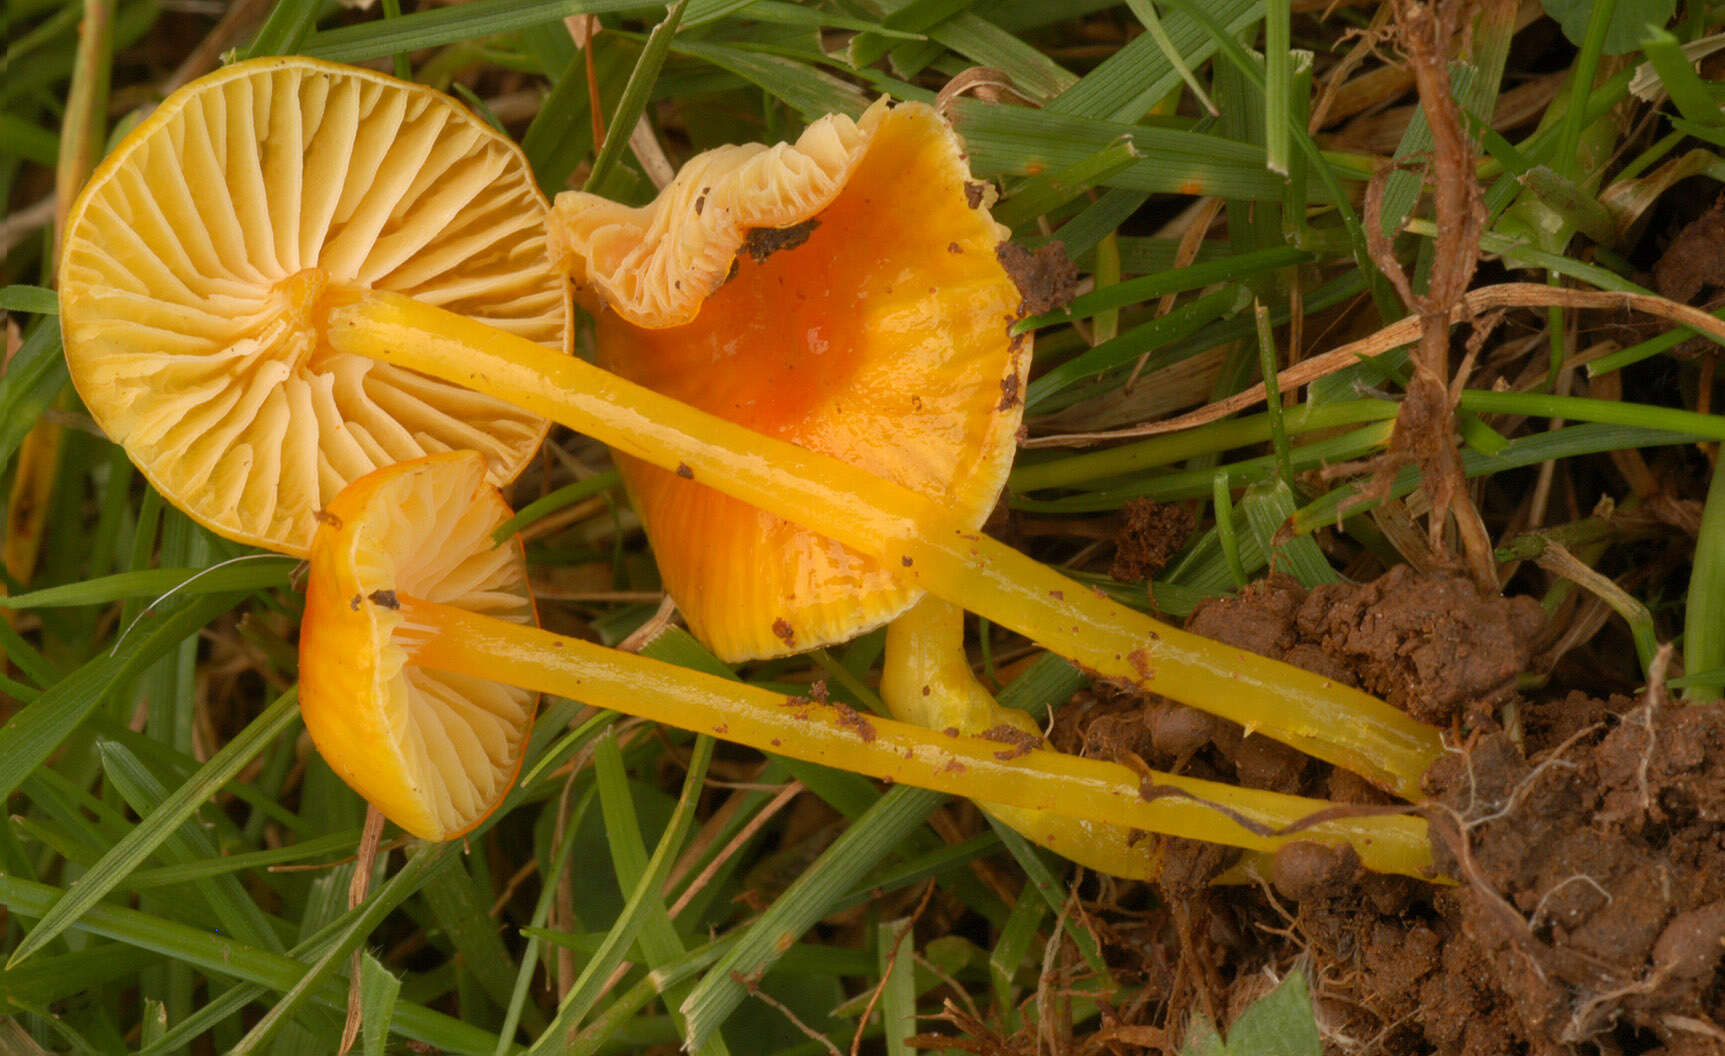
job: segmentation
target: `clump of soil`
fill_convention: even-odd
[[[1155,913],[1133,932],[1180,949],[1180,959],[1145,984],[1159,998],[1143,1007],[1145,1023],[1176,1035],[1187,1009],[1237,1010],[1241,994],[1299,965],[1308,972],[1328,1051],[1396,1056],[1539,1056],[1565,1054],[1690,1056],[1725,1053],[1725,706],[1686,706],[1654,697],[1522,699],[1511,689],[1539,630],[1539,608],[1526,599],[1481,598],[1465,579],[1398,569],[1370,584],[1332,584],[1309,591],[1276,577],[1194,613],[1191,629],[1379,693],[1463,738],[1427,778],[1436,857],[1454,886],[1363,873],[1353,857],[1310,845],[1290,846],[1255,885],[1217,887],[1207,884],[1238,856],[1201,844],[1170,843]],[[1133,753],[1160,768],[1356,803],[1389,802],[1365,783],[1190,708],[1102,693],[1089,703],[1087,721],[1056,728],[1055,739],[1097,755]]]
[[[1256,584],[1239,597],[1214,601],[1195,610],[1188,626],[1194,632],[1325,674],[1377,695],[1425,721],[1443,726],[1468,704],[1496,700],[1528,665],[1544,616],[1533,598],[1482,598],[1467,578],[1451,575],[1420,575],[1408,566],[1400,566],[1368,584],[1328,583],[1307,593],[1293,580],[1279,576]]]
[[[1720,251],[1725,242],[1725,211],[1717,201],[1713,207],[1680,230],[1655,265],[1653,272],[1655,287],[1661,295],[1680,302],[1690,302],[1707,287],[1725,286],[1725,252]]]
[[[1464,883],[1438,898],[1439,907],[1467,940],[1451,958],[1470,980],[1468,1006],[1499,1005],[1516,1034],[1562,1044],[1640,1035],[1661,1039],[1669,1052],[1725,1052],[1725,1033],[1713,1019],[1725,1010],[1725,979],[1719,971],[1725,952],[1725,708],[1664,705],[1656,694],[1632,707],[1620,697],[1606,704],[1577,695],[1529,717],[1537,733],[1526,755],[1504,730],[1488,732],[1433,770],[1428,782],[1442,808],[1434,811],[1433,828],[1440,866]]]
[[[1120,512],[1120,525],[1116,538],[1116,555],[1108,574],[1120,582],[1141,583],[1156,575],[1185,545],[1195,526],[1193,514],[1187,506],[1175,503],[1163,503],[1143,498],[1128,499]]]

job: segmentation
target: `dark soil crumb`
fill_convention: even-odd
[[[1725,706],[1648,705],[1624,698],[1602,701],[1575,694],[1527,711],[1525,752],[1502,730],[1482,734],[1431,774],[1439,863],[1463,881],[1456,887],[1420,889],[1391,912],[1367,899],[1336,892],[1302,904],[1292,925],[1311,955],[1314,973],[1331,982],[1317,991],[1328,1036],[1376,1039],[1376,1050],[1393,1056],[1483,1056],[1514,1053],[1697,1056],[1725,1051],[1725,755]]]
[[[1006,750],[994,753],[1000,760],[1009,760],[1023,756],[1042,746],[1043,742],[1042,738],[1010,725],[1002,724],[983,730],[980,734],[983,738],[1012,746]]]
[[[1289,844],[1278,850],[1273,858],[1271,879],[1278,894],[1295,902],[1342,894],[1360,878],[1362,867],[1358,854],[1351,846],[1334,847],[1319,843],[1302,841]]]
[[[1661,295],[1679,302],[1689,303],[1706,287],[1725,287],[1725,211],[1719,202],[1683,228],[1672,241],[1653,268],[1655,287]]]
[[[996,256],[1018,288],[1023,299],[1020,309],[1020,315],[1041,315],[1062,307],[1075,297],[1078,275],[1076,266],[1068,257],[1063,243],[1054,239],[1032,252],[1015,243],[1005,241],[996,248]]]
[[[1301,609],[1297,620],[1303,637],[1316,638],[1329,655],[1346,658],[1360,673],[1362,687],[1426,721],[1442,725],[1468,702],[1498,696],[1530,663],[1533,643],[1544,623],[1544,612],[1533,598],[1481,597],[1469,580],[1460,576],[1420,576],[1407,566],[1399,566],[1375,582],[1360,588],[1347,585],[1325,585],[1314,590]]]
[[[1568,730],[1576,712],[1592,712],[1598,719],[1556,742],[1536,725],[1537,746],[1526,757],[1504,732],[1490,733],[1436,767],[1427,782],[1443,806],[1433,819],[1439,862],[1464,882],[1437,902],[1468,938],[1477,986],[1499,1004],[1508,998],[1517,1034],[1564,1045],[1593,1044],[1606,1035],[1652,1034],[1676,1053],[1707,1040],[1709,1052],[1725,1052],[1718,1021],[1725,1010],[1725,825],[1725,707],[1673,705],[1616,699],[1605,705],[1576,694],[1562,704],[1555,730]],[[1526,721],[1544,725],[1548,717],[1537,712]]]
[[[1122,582],[1136,583],[1146,581],[1158,573],[1176,553],[1182,549],[1195,527],[1193,515],[1186,506],[1174,503],[1159,503],[1145,498],[1135,498],[1127,501],[1120,514],[1121,523],[1116,539],[1116,555],[1110,570],[1111,577]]]
[[[748,230],[745,236],[743,249],[756,264],[762,263],[776,252],[798,248],[807,241],[819,224],[818,219],[810,219],[785,228],[756,228]]]
[[[877,739],[877,731],[868,718],[846,704],[835,702],[832,706],[837,709],[839,716],[839,722],[844,726],[855,731],[863,742],[872,742]]]

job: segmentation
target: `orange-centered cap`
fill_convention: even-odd
[[[845,461],[939,499],[970,527],[979,526],[992,509],[1011,463],[1030,348],[1028,337],[1010,337],[1022,297],[995,254],[1008,232],[990,217],[985,186],[971,181],[960,142],[946,122],[927,106],[880,102],[855,121],[837,114],[814,122],[795,144],[736,146],[709,151],[691,160],[654,202],[637,210],[575,191],[558,195],[550,220],[554,255],[565,256],[582,300],[597,312],[599,361],[619,374],[713,413]],[[917,598],[904,573],[673,473],[623,458],[623,470],[654,547],[664,582],[698,635],[726,661],[783,654],[844,640],[893,618]]]
[[[214,531],[244,542],[303,556],[311,540],[315,514],[349,482],[373,469],[430,452],[465,448],[482,452],[494,482],[517,474],[543,438],[548,423],[491,398],[365,358],[332,353],[322,342],[322,313],[327,300],[371,288],[399,292],[559,349],[565,347],[569,317],[566,284],[548,266],[542,224],[547,207],[518,148],[444,94],[369,71],[303,58],[270,58],[236,64],[193,82],[170,97],[100,165],[70,211],[59,275],[62,328],[71,377],[96,420],[165,496]]]
[[[422,648],[401,607],[405,598],[439,603],[525,624],[536,624],[520,542],[494,545],[489,534],[511,514],[499,492],[485,481],[485,467],[476,453],[449,452],[385,468],[359,479],[330,503],[315,536],[300,643],[300,701],[305,724],[324,759],[345,782],[403,829],[428,840],[448,840],[471,830],[501,802],[520,768],[537,698],[533,692],[434,668],[435,645]]]

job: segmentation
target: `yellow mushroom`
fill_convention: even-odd
[[[317,513],[349,481],[377,467],[436,451],[461,448],[483,452],[496,482],[513,479],[542,442],[549,423],[504,401],[401,367],[331,350],[318,336],[322,296],[331,287],[395,292],[470,317],[552,356],[562,355],[569,336],[568,295],[546,256],[542,217],[547,206],[516,146],[441,93],[369,71],[299,58],[269,58],[227,67],[170,96],[98,168],[70,210],[59,276],[62,333],[72,381],[95,418],[164,496],[209,528],[230,538],[303,556]]]
[[[1030,339],[1011,335],[1022,295],[995,255],[1009,233],[992,220],[945,121],[927,107],[876,104],[857,122],[823,119],[793,145],[723,147],[693,158],[657,200],[639,211],[574,191],[559,196],[550,221],[554,244],[568,254],[578,280],[577,297],[596,314],[598,363],[622,377],[758,433],[813,450],[928,497],[966,530],[977,530],[991,512],[1011,466],[1030,356]],[[668,592],[701,640],[727,662],[775,656],[849,640],[904,611],[920,592],[901,568],[831,539],[816,519],[764,512],[704,483],[626,456],[620,463]]]
[[[485,452],[496,480],[514,473],[548,418],[576,427],[619,450],[811,529],[876,560],[912,590],[927,590],[1013,629],[1097,673],[1205,708],[1409,795],[1441,749],[1436,732],[1369,696],[1293,668],[1169,628],[1102,597],[982,534],[936,496],[713,416],[563,353],[565,284],[544,265],[541,206],[519,154],[434,92],[375,74],[304,58],[243,62],[186,86],[119,146],[74,204],[62,259],[62,322],[72,374],[88,405],[169,499],[224,535],[304,554],[316,511],[348,480],[372,466],[454,446]],[[881,106],[857,123],[836,115],[815,123],[795,147],[765,152],[827,187],[866,160],[891,111]],[[640,223],[597,224],[589,246],[559,233],[573,261],[626,256],[644,238],[676,259],[686,237],[694,259],[735,259],[748,242],[703,244],[679,213],[658,219],[650,206]],[[673,291],[683,277],[668,264],[657,272]],[[771,198],[738,192],[736,203],[767,206]],[[511,189],[507,201],[484,198],[485,188]],[[469,197],[489,203],[472,215],[461,203]],[[818,210],[828,204],[824,191],[806,198]],[[478,176],[465,159],[486,158]],[[759,185],[782,196],[788,183]],[[761,226],[742,215],[738,231]]]
[[[308,729],[331,765],[391,819],[426,839],[447,839],[469,830],[496,807],[517,767],[531,718],[531,692],[548,692],[758,748],[868,775],[1048,813],[1266,850],[1300,838],[1351,843],[1369,868],[1420,875],[1431,864],[1422,822],[1402,816],[1338,819],[1287,837],[1273,833],[1329,806],[1316,801],[1167,775],[1153,775],[1158,794],[1143,795],[1138,776],[1118,764],[1069,756],[1019,742],[932,730],[742,684],[540,630],[534,624],[519,544],[494,547],[488,535],[509,513],[474,453],[452,451],[385,468],[357,480],[329,505],[313,543],[301,650],[301,699]]]

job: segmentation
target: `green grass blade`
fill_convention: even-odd
[[[1686,671],[1695,673],[1725,666],[1725,469],[1715,466],[1701,521],[1686,602],[1686,619],[1683,656]],[[1699,681],[1685,692],[1686,699],[1693,701],[1717,700],[1721,695],[1720,686]]]
[[[198,879],[192,883],[228,934],[245,943],[277,951],[284,947],[254,898],[231,873]],[[168,794],[160,779],[123,745],[102,739],[97,746],[103,761],[103,771],[121,795],[146,822],[164,806],[168,806]],[[188,822],[175,827],[158,829],[160,851],[180,864],[209,860],[220,855],[214,839],[202,826]],[[188,816],[221,785],[199,782],[195,776],[175,791],[182,794],[191,785],[207,792],[200,800],[193,800]],[[291,702],[285,710],[290,718],[293,710]],[[81,891],[88,876],[74,890]]]
[[[240,979],[275,991],[289,991],[307,977],[308,964],[293,957],[262,950],[174,921],[114,905],[102,904],[92,907],[75,925],[76,930],[110,938],[222,976]],[[400,1035],[467,1056],[489,1056],[497,1039],[491,1034],[423,1006],[400,1002],[393,1024]],[[41,917],[62,893],[60,889],[14,877],[0,876],[0,902],[17,916]],[[330,979],[316,986],[317,1001],[329,1008],[345,1009],[346,987]]]
[[[13,716],[0,730],[0,799],[14,791],[25,775],[43,761],[119,685],[127,683],[141,671],[233,605],[239,596],[224,594],[193,599],[162,614],[150,616],[112,651],[94,658],[44,692],[38,700]]]
[[[154,569],[123,573],[7,596],[0,596],[0,608],[27,609],[103,604],[127,598],[158,598],[172,594],[188,595],[238,591],[255,591],[288,586],[291,572],[301,564],[298,560],[275,554],[257,554],[209,568]]]
[[[635,943],[648,919],[647,907],[656,901],[662,906],[662,888],[670,867],[686,838],[699,800],[700,779],[687,780],[671,819],[643,873],[632,888],[623,910],[565,998],[551,1025],[529,1051],[529,1056],[546,1056],[563,1051],[569,1037],[597,1001],[605,981]],[[711,752],[712,738],[697,738],[697,754]],[[699,1043],[692,1031],[687,1044],[692,1048]],[[705,760],[700,765],[704,776]]]
[[[1129,363],[1138,357],[1190,336],[1238,307],[1241,296],[1241,289],[1231,284],[1200,296],[1165,315],[1133,328],[1113,340],[1091,348],[1042,374],[1027,386],[1025,400],[1027,407],[1035,408],[1057,393],[1084,380]]]
[[[1137,121],[1180,83],[1181,73],[1154,34],[1144,33],[1120,48],[1049,105],[1050,110],[1065,114],[1125,122]],[[1176,11],[1159,18],[1169,44],[1189,68],[1200,66],[1215,53],[1217,42],[1210,29],[1184,11]],[[1228,34],[1239,34],[1263,17],[1264,0],[1207,0],[1206,11]]]
[[[667,57],[688,0],[677,0],[668,9],[664,18],[651,33],[644,49],[629,78],[606,127],[606,134],[583,188],[594,192],[602,186],[618,162],[647,103],[651,89]]]
[[[368,951],[362,951],[360,994],[362,1020],[363,1056],[385,1056],[388,1037],[401,982]]]
[[[809,122],[829,113],[843,113],[854,117],[860,115],[869,101],[860,91],[848,83],[795,59],[728,45],[679,39],[672,47],[679,54],[704,61],[735,74],[782,101]]]
[[[246,59],[295,53],[312,32],[322,4],[320,0],[281,0],[271,10],[266,22],[245,52]]]
[[[862,819],[848,827],[811,868],[807,869],[749,929],[746,935],[705,975],[681,1005],[692,1045],[718,1030],[748,993],[738,979],[757,978],[777,957],[784,939],[799,936],[829,912],[830,905],[845,895],[880,860],[893,853],[945,798],[940,794],[898,785],[884,794]]]
[[[16,353],[11,356],[0,376],[0,471],[5,469],[24,437],[69,380],[66,365],[62,352],[59,326],[48,320],[31,330]]]
[[[75,922],[102,899],[129,873],[178,829],[200,805],[236,775],[264,746],[287,730],[297,717],[297,691],[289,690],[206,763],[195,777],[177,788],[97,863],[64,897],[58,900],[21,942],[8,961],[8,968],[17,966]]]
[[[1284,480],[1262,482],[1249,488],[1241,504],[1249,529],[1257,538],[1262,551],[1271,555],[1272,570],[1289,572],[1307,589],[1326,583],[1339,582],[1341,578],[1324,556],[1316,541],[1309,535],[1293,536],[1277,544],[1281,530],[1296,510],[1291,489]]]
[[[459,843],[423,844],[410,855],[407,864],[384,884],[348,921],[322,955],[252,1028],[230,1052],[230,1056],[247,1056],[260,1051],[273,1034],[309,999],[329,983],[350,955],[391,911],[413,894],[439,869],[451,863],[460,847]]]
[[[1501,454],[1490,456],[1469,449],[1462,452],[1463,471],[1468,478],[1482,476],[1553,460],[1614,450],[1693,443],[1702,438],[1694,434],[1599,423],[1587,423],[1513,439]],[[1289,527],[1302,534],[1337,522],[1343,509],[1350,515],[1368,511],[1377,501],[1360,501],[1356,487],[1334,490],[1297,511]],[[1385,497],[1392,498],[1409,494],[1419,485],[1420,473],[1411,466],[1398,473]]]
[[[559,21],[572,16],[642,9],[641,0],[476,0],[470,3],[413,12],[398,18],[361,23],[316,33],[307,38],[300,53],[335,61],[354,63],[407,51],[444,46]]]
[[[1129,136],[1144,159],[1109,176],[1104,185],[1150,192],[1216,196],[1258,201],[1275,201],[1281,198],[1282,181],[1265,168],[1263,148],[1192,132],[1098,120],[1049,111],[988,105],[960,99],[953,108],[953,123],[965,140],[973,170],[978,176],[1023,175],[1069,167],[1100,151],[1122,136]]]
[[[1022,331],[1090,317],[1103,311],[1121,308],[1168,294],[1185,292],[1220,282],[1241,280],[1261,273],[1312,262],[1317,258],[1311,252],[1291,247],[1279,247],[1231,255],[1193,264],[1183,268],[1171,268],[1122,282],[1076,298],[1062,310],[1025,320],[1016,327]]]
[[[43,287],[28,285],[11,285],[0,289],[0,309],[9,312],[52,316],[58,314],[58,300],[55,291]]]

